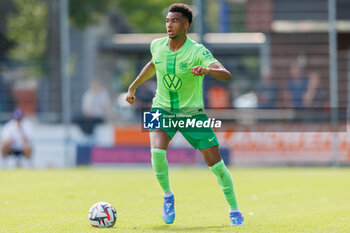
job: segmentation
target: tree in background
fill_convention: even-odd
[[[132,0],[105,0],[101,1],[91,0],[69,0],[70,18],[70,23],[78,28],[82,29],[90,25],[98,23],[102,15],[107,12],[110,12],[118,8],[127,19],[131,26],[133,26],[137,32],[164,32],[164,17],[168,6],[175,1],[169,0],[150,0],[146,1]],[[17,14],[11,14],[8,19],[8,25],[7,38],[16,44],[10,51],[8,57],[15,60],[30,62],[39,62],[44,60],[45,56],[46,44],[48,29],[48,7],[47,3],[54,2],[59,0],[13,0],[17,10]],[[184,0],[183,3],[191,4],[193,0]]]
[[[69,8],[70,22],[75,26],[78,28],[82,29],[90,25],[92,25],[98,23],[102,15],[111,9],[115,6],[116,0],[68,0],[69,2]]]
[[[44,59],[46,48],[47,30],[46,26],[47,16],[47,8],[45,4],[40,0],[14,0],[15,5],[17,10],[17,14],[11,14],[8,18],[7,32],[7,36],[9,40],[15,43],[15,44],[9,52],[9,58],[19,61],[33,63],[42,62]]]
[[[9,51],[8,58],[28,63],[37,62],[41,62],[45,59],[47,43],[48,25],[47,24],[49,15],[48,14],[48,7],[47,3],[54,2],[54,0],[45,1],[41,0],[13,0],[17,11],[15,14],[10,14],[7,20],[7,38],[11,41],[15,43],[15,46]],[[79,28],[83,28],[91,24],[98,22],[99,16],[108,9],[112,0],[97,1],[93,0],[70,0],[70,17],[73,24]]]
[[[135,0],[105,0],[101,1],[91,0],[70,0],[69,2],[71,23],[79,28],[83,28],[92,24],[98,23],[103,13],[116,11],[124,16],[135,31],[142,33],[147,33],[164,32],[165,22],[164,18],[168,7],[175,1],[173,0],[149,0],[145,1]],[[192,4],[193,0],[183,0],[182,3],[188,4]]]
[[[131,0],[114,0],[118,5],[121,9],[128,21],[131,26],[135,28],[137,32],[144,33],[148,33],[165,32],[165,18],[168,7],[176,1],[170,0],[151,0],[147,1]],[[192,4],[193,0],[183,0],[180,2],[187,4]]]

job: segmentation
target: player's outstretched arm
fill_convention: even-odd
[[[201,67],[203,66],[198,66],[191,68],[191,72],[192,72],[194,76],[201,76],[205,74],[210,75],[217,79],[221,81],[227,81],[231,79],[231,73],[227,70],[226,70],[222,64],[218,62],[214,62],[207,68]]]
[[[136,78],[131,84],[129,87],[128,92],[126,97],[126,101],[131,104],[133,104],[136,100],[135,94],[137,87],[141,85],[141,84],[149,79],[156,74],[156,69],[154,63],[151,61],[147,63],[140,73]]]

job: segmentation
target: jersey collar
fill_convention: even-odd
[[[175,52],[170,49],[168,45],[169,43],[170,38],[168,36],[168,39],[166,45],[166,46],[168,50],[169,51],[173,53],[177,53],[182,51],[185,47],[187,47],[189,40],[190,40],[186,34],[186,39],[184,44],[181,46],[179,50],[175,51]]]

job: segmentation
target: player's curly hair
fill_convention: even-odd
[[[182,13],[182,16],[186,18],[187,18],[188,21],[190,25],[191,25],[193,18],[193,14],[192,10],[187,4],[179,3],[174,3],[169,7],[168,12],[178,12]]]

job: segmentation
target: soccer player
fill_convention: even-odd
[[[167,37],[156,39],[152,42],[150,48],[152,55],[152,60],[148,62],[130,86],[125,100],[132,104],[136,101],[135,94],[137,87],[156,74],[157,80],[157,91],[152,103],[152,111],[158,110],[162,114],[172,115],[177,114],[191,115],[192,119],[203,121],[207,120],[208,118],[204,111],[204,106],[202,96],[202,83],[205,74],[210,75],[219,80],[224,81],[230,80],[231,74],[211,54],[204,46],[193,41],[187,36],[187,32],[192,22],[193,14],[188,5],[176,3],[170,6],[166,18],[166,23]],[[172,224],[175,218],[174,203],[174,194],[170,187],[168,175],[168,163],[166,157],[166,153],[169,143],[178,129],[194,148],[199,149],[211,171],[216,175],[219,184],[229,205],[231,225],[242,225],[244,219],[237,203],[231,175],[225,165],[220,155],[218,145],[218,141],[212,128],[200,130],[185,130],[177,128],[163,128],[150,130],[151,158],[152,166],[158,181],[163,191],[164,200],[162,214],[163,220],[168,224]]]

